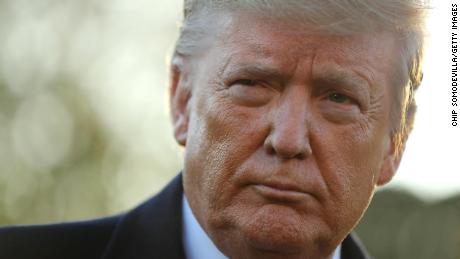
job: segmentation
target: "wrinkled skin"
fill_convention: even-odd
[[[394,54],[398,47],[395,39],[388,33],[369,35],[341,36],[309,34],[307,28],[301,31],[292,24],[273,21],[268,22],[261,17],[234,15],[229,17],[224,29],[206,53],[197,58],[189,69],[173,64],[171,93],[173,121],[176,140],[185,147],[184,190],[195,216],[219,249],[228,256],[234,258],[330,258],[334,250],[358,222],[368,205],[376,187],[390,181],[398,162],[390,137],[391,79],[394,67]]]

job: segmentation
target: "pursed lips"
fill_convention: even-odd
[[[252,186],[257,193],[262,196],[266,199],[271,200],[276,202],[295,203],[299,203],[312,196],[310,193],[304,191],[296,185],[287,183],[275,182],[267,182],[263,183],[254,183]]]

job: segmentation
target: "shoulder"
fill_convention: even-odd
[[[149,258],[185,258],[181,241],[181,216],[182,182],[180,173],[161,192],[137,207],[121,215],[105,218],[87,221],[45,225],[23,226],[12,226],[0,228],[0,258],[29,259],[121,259],[134,258],[138,259]]]
[[[51,259],[56,258],[100,258],[109,240],[116,225],[121,216],[114,216],[105,218],[86,221],[44,225],[18,226],[11,226],[0,228],[0,258],[14,258],[18,259],[35,258],[47,258]]]

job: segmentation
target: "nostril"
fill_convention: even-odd
[[[270,139],[268,138],[267,138],[264,143],[264,148],[267,153],[267,154],[271,155],[275,155],[276,153],[276,151],[271,143]]]
[[[294,159],[303,160],[307,158],[312,152],[310,147],[308,141],[302,145],[289,145],[285,143],[277,143],[276,141],[274,144],[272,138],[267,138],[264,143],[264,149],[267,154],[271,156],[275,155],[283,159]]]
[[[305,152],[300,152],[302,153],[298,153],[294,158],[295,158],[299,160],[303,160],[307,158],[307,153]]]
[[[294,140],[287,137],[283,138],[279,138],[280,136],[269,135],[266,139],[264,143],[264,149],[267,154],[272,156],[276,155],[282,159],[294,159],[303,160],[312,154],[312,150],[309,142],[308,137],[300,139]]]

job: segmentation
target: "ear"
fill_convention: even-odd
[[[178,57],[174,57],[171,63],[170,72],[171,77],[170,80],[170,105],[173,128],[174,132],[174,136],[179,145],[184,146],[186,145],[189,121],[189,111],[188,107],[191,96],[191,87],[188,74],[184,71],[183,60]]]
[[[401,159],[405,144],[401,145],[399,151],[396,143],[393,138],[388,137],[385,146],[385,151],[384,158],[380,173],[376,182],[377,186],[381,186],[386,184],[392,179],[396,172],[399,166]]]

